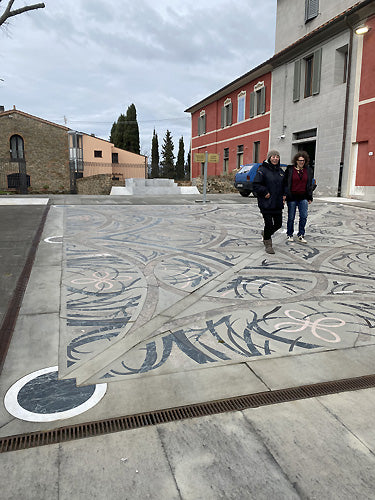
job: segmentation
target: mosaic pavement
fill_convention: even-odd
[[[306,236],[309,244],[287,243],[285,233],[280,231],[274,239],[275,255],[265,254],[260,235],[262,220],[256,205],[144,206],[70,206],[64,207],[63,267],[60,320],[59,377],[75,378],[80,385],[100,384],[153,374],[162,374],[274,357],[375,344],[374,278],[375,264],[375,224],[373,211],[338,205],[315,202],[310,207]]]

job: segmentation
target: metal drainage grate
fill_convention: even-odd
[[[31,448],[44,445],[60,443],[68,441],[149,426],[192,418],[222,413],[230,411],[236,411],[268,405],[327,395],[336,393],[370,388],[375,386],[375,374],[372,375],[327,382],[253,394],[203,403],[184,406],[115,418],[63,427],[53,430],[21,434],[0,438],[0,453]]]

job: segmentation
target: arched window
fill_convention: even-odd
[[[10,151],[11,159],[14,160],[24,159],[24,142],[22,137],[18,135],[13,135],[10,139]]]

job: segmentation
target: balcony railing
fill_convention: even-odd
[[[120,180],[124,180],[127,178],[146,178],[146,166],[143,164],[134,164],[110,163],[84,162],[83,177],[88,177],[101,174],[106,174],[119,179]]]

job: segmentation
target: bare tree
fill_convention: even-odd
[[[39,9],[45,7],[45,3],[40,3],[31,5],[27,5],[23,7],[17,9],[11,10],[15,0],[8,0],[8,4],[3,13],[0,17],[0,26],[4,24],[9,18],[23,13],[27,11]],[[0,0],[0,4],[2,1],[4,0]]]

